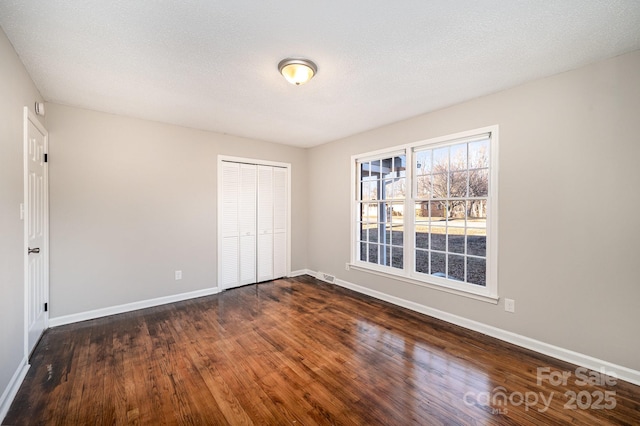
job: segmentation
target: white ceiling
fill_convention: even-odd
[[[175,0],[99,0],[68,1],[1,0],[0,23],[46,101],[304,147],[313,146],[387,124],[640,48],[640,0],[455,0],[328,0],[315,2],[300,0]],[[278,61],[289,56],[310,58],[318,64],[318,75],[305,86],[291,86],[277,72]]]

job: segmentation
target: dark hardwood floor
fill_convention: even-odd
[[[619,380],[604,385],[581,385],[582,372],[577,367],[305,276],[243,287],[215,295],[47,330],[31,358],[32,366],[3,423],[9,425],[201,424],[205,425],[278,424],[428,425],[475,424],[640,424],[640,387]],[[563,372],[571,373],[566,385],[551,383]]]

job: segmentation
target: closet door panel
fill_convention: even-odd
[[[258,282],[267,281],[274,278],[273,271],[273,234],[258,234],[257,254]]]
[[[287,225],[288,221],[287,212],[287,195],[288,173],[286,168],[273,168],[273,228],[274,238],[273,254],[274,272],[274,278],[279,278],[287,275]]]
[[[273,187],[272,191],[273,195],[272,201],[273,205],[273,224],[274,232],[286,232],[287,224],[287,170],[283,168],[273,168]]]
[[[256,236],[257,196],[257,167],[254,165],[241,164],[240,166],[238,219],[239,223],[239,232],[241,236]]]
[[[239,252],[240,276],[239,280],[241,285],[249,284],[257,282],[256,275],[256,235],[251,235],[249,236],[240,236],[240,243]]]
[[[235,287],[239,285],[239,261],[238,257],[239,253],[238,248],[238,237],[224,237],[222,244],[222,260],[221,271],[222,281],[221,285],[223,289]]]
[[[222,288],[230,288],[239,285],[239,267],[238,260],[239,232],[238,223],[239,173],[240,169],[238,164],[234,163],[222,163],[223,170],[222,195],[222,227],[219,238],[222,238],[220,274],[221,280],[220,284]]]
[[[258,166],[258,198],[257,221],[258,234],[272,233],[273,229],[273,191],[272,187],[273,183],[273,168],[268,166]]]
[[[273,246],[273,265],[274,269],[273,274],[273,278],[279,278],[283,277],[287,275],[287,240],[286,233],[274,233],[273,236],[274,243]]]
[[[240,169],[239,215],[240,255],[239,253],[240,285],[255,283],[257,279],[256,264],[256,243],[257,195],[257,165],[241,164]]]
[[[257,198],[258,202],[257,217],[257,236],[258,240],[257,249],[257,254],[258,282],[269,280],[273,279],[273,167],[269,166],[258,166],[258,189]]]
[[[234,163],[223,163],[223,176],[222,199],[223,206],[222,221],[222,237],[238,237],[238,213],[239,183],[239,175],[240,169],[238,164]]]

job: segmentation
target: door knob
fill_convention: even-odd
[[[28,254],[35,253],[37,254],[40,253],[40,248],[32,248],[34,249],[28,248]]]

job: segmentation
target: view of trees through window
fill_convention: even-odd
[[[481,286],[486,286],[487,268],[487,220],[490,168],[490,140],[488,135],[467,141],[434,147],[416,147],[411,152],[411,173],[407,175],[407,152],[368,161],[358,161],[359,195],[358,199],[359,217],[358,257],[360,261],[403,270],[406,257],[414,273],[434,276]],[[408,224],[412,227],[413,244],[405,248],[405,230],[409,231]],[[413,206],[414,212],[405,211],[405,206]],[[410,247],[412,252],[405,253]]]
[[[486,282],[486,245],[487,199],[489,191],[489,138],[481,140],[430,149],[415,150],[414,167],[416,179],[415,218],[415,272],[423,273],[484,286]]]

